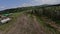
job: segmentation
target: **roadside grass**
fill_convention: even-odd
[[[55,28],[49,24],[48,24],[44,21],[43,20],[41,17],[42,16],[35,15],[37,19],[37,20],[44,29],[46,33],[44,34],[60,34],[60,32],[55,29],[57,28]],[[31,17],[35,14],[27,14]]]
[[[55,20],[56,24],[60,25],[60,20]]]
[[[0,25],[0,30],[4,31],[12,25],[13,25],[17,18],[20,14],[21,12],[17,13],[14,13],[11,15],[12,19],[10,22]]]
[[[46,22],[44,21],[43,20],[40,16],[37,16],[35,15],[37,19],[37,21],[41,24],[39,25],[43,25],[42,26],[45,30],[46,34],[60,34],[60,32],[58,31],[53,27],[48,24],[44,23]]]
[[[45,34],[60,34],[60,32],[56,30],[57,29],[53,27],[48,24],[44,23],[46,22],[44,21],[43,20],[40,16],[35,15],[37,19],[37,20],[44,29],[45,30]],[[29,14],[29,16],[33,16],[33,14]]]

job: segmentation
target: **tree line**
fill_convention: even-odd
[[[20,12],[28,10],[33,10],[29,12],[36,14],[40,16],[44,16],[42,15],[46,16],[51,19],[56,20],[60,20],[60,5],[46,5],[48,6],[44,5],[46,6],[42,5],[44,6],[37,6],[25,7],[16,8],[8,9],[1,11],[0,10],[0,14],[11,13]]]

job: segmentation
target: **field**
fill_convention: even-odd
[[[13,14],[9,16],[13,19],[9,22],[1,25],[0,26],[0,34],[60,34],[60,6],[53,6],[47,7],[43,6],[45,7],[35,6],[33,7],[25,7],[12,9],[5,10],[2,12],[0,12],[2,14],[6,14],[13,13]]]
[[[12,21],[6,24],[1,25],[0,27],[1,33],[0,34],[59,34],[60,32],[54,28],[54,27],[47,24],[45,22],[42,18],[33,14],[29,14],[25,12],[21,12],[19,13],[15,13],[12,15],[10,16],[13,18]]]

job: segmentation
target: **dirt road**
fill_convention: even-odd
[[[17,20],[15,25],[14,23],[14,26],[6,33],[4,34],[46,34],[44,33],[43,33],[43,29],[42,28],[39,24],[34,16],[32,17],[30,17],[30,16],[26,14],[22,14]]]

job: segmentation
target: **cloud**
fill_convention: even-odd
[[[58,2],[58,0],[42,0],[43,3],[50,4],[57,4]]]
[[[5,4],[2,6],[0,6],[0,9],[5,9],[12,8],[23,7],[33,6],[37,5],[48,4],[56,4],[60,3],[60,0],[29,0],[31,1],[27,0],[25,1],[23,0],[22,2],[16,5],[12,4],[14,6],[10,6],[10,3],[9,6],[4,6]],[[28,3],[28,1],[29,1],[29,2]],[[20,4],[20,5],[19,6],[19,4]]]
[[[59,3],[60,0],[33,0],[33,2],[36,2],[38,4],[55,4]]]
[[[30,3],[23,3],[23,4],[18,7],[23,7],[34,6]]]
[[[4,6],[0,6],[0,10],[8,9],[8,8]]]
[[[4,6],[0,6],[0,8],[6,8]]]
[[[37,5],[48,4],[55,4],[60,3],[58,1],[60,0],[31,0],[30,2],[21,4],[17,6],[13,6],[16,8],[17,7],[24,7],[33,6]]]

